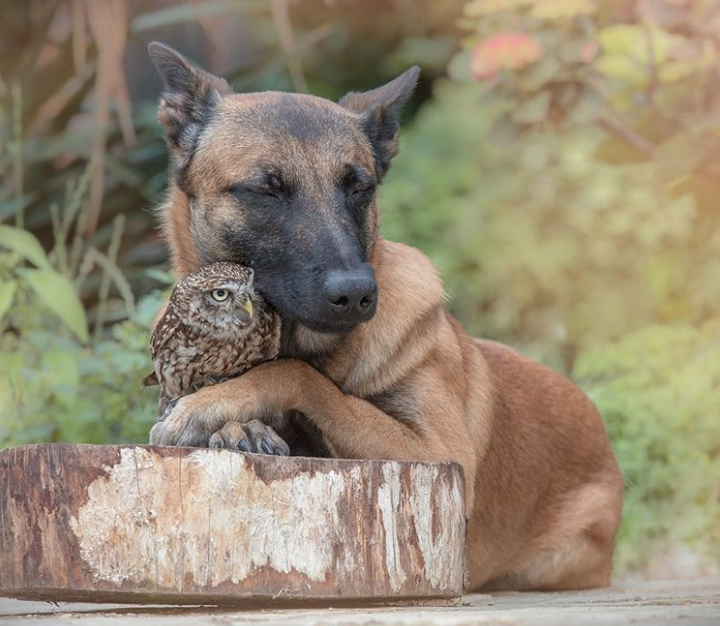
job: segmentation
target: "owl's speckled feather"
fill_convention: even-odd
[[[171,293],[165,313],[155,326],[150,340],[151,354],[154,364],[154,374],[145,379],[146,384],[156,383],[161,386],[160,414],[163,414],[168,403],[209,384],[240,375],[256,364],[276,358],[280,348],[280,320],[253,288],[253,273],[250,268],[227,262],[219,262],[205,266],[178,282]]]

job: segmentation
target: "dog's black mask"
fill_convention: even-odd
[[[370,259],[378,234],[375,192],[397,151],[398,109],[412,92],[418,76],[418,68],[411,69],[384,86],[369,92],[347,94],[338,104],[312,96],[272,92],[233,95],[226,82],[194,66],[176,52],[160,44],[151,44],[150,53],[166,84],[158,115],[165,128],[172,159],[173,184],[185,193],[190,203],[190,235],[200,261],[234,260],[254,267],[257,287],[284,318],[322,333],[344,333],[373,317],[379,295]]]

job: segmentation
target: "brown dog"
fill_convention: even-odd
[[[622,479],[600,416],[585,395],[569,381],[500,344],[471,339],[444,308],[443,286],[433,265],[420,251],[380,238],[374,192],[397,150],[398,109],[411,93],[419,73],[415,67],[383,87],[364,93],[350,93],[337,104],[307,95],[274,93],[232,94],[225,81],[199,70],[166,46],[151,44],[150,53],[166,84],[158,115],[166,130],[172,160],[170,193],[163,210],[164,229],[179,277],[210,261],[233,260],[254,267],[258,288],[284,319],[282,359],[259,366],[242,376],[186,396],[151,433],[152,443],[170,445],[236,445],[249,421],[300,412],[319,432],[332,455],[348,458],[458,461],[464,468],[467,489],[469,589],[575,589],[609,584],[615,535],[622,509]]]

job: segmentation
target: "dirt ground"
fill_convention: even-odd
[[[467,594],[459,605],[451,607],[421,608],[417,607],[360,609],[309,609],[244,611],[236,609],[201,607],[161,607],[73,604],[54,605],[0,598],[0,624],[110,626],[263,626],[273,624],[284,626],[407,626],[555,625],[562,626],[648,624],[693,626],[697,625],[720,626],[720,576],[695,580],[618,584],[609,589],[586,592],[556,593],[509,593],[489,595]]]

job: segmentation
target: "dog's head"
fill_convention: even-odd
[[[173,196],[185,202],[185,233],[172,232],[170,237],[183,240],[188,249],[173,249],[176,265],[183,255],[204,263],[227,260],[248,264],[256,270],[257,287],[283,316],[318,332],[343,333],[374,316],[378,291],[369,258],[378,235],[375,192],[397,150],[398,111],[415,86],[420,71],[414,67],[383,87],[364,93],[349,93],[337,104],[314,96],[273,92],[234,94],[224,80],[195,67],[177,52],[161,44],[153,43],[148,50],[166,85],[157,115],[164,127],[171,156],[171,200],[164,210],[174,213]]]

